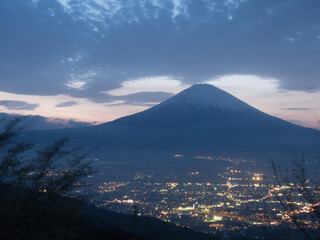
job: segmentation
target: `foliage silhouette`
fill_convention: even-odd
[[[85,177],[92,173],[90,163],[87,159],[87,153],[82,154],[79,147],[71,148],[67,146],[69,140],[65,139],[53,142],[51,145],[44,147],[37,147],[33,144],[15,140],[25,127],[23,118],[18,117],[8,122],[3,119],[1,121],[2,125],[0,135],[0,175],[1,215],[0,235],[2,239],[31,239],[40,238],[43,227],[47,225],[50,219],[57,219],[54,215],[58,215],[66,211],[71,215],[75,213],[76,206],[66,209],[63,203],[63,197],[81,185],[81,180]]]
[[[320,156],[316,156],[314,161],[312,161],[313,165],[311,169],[309,160],[308,162],[305,155],[299,156],[295,151],[295,159],[293,162],[293,167],[291,170],[287,169],[284,173],[280,166],[272,162],[272,165],[275,177],[275,184],[284,190],[275,192],[275,196],[285,210],[291,221],[303,234],[306,239],[311,240],[320,239],[320,230],[311,230],[306,227],[310,221],[313,223],[320,223],[320,195],[319,172]],[[306,207],[305,212],[301,212],[301,206],[296,205],[296,202],[302,202],[306,203]],[[318,130],[316,134],[320,134]]]

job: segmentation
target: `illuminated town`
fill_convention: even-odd
[[[271,175],[244,169],[240,165],[243,160],[229,159],[227,161],[234,162],[233,166],[226,167],[224,172],[218,175],[218,179],[213,181],[204,181],[201,175],[201,171],[191,171],[181,176],[169,173],[165,176],[155,172],[137,172],[133,174],[121,175],[112,167],[89,177],[94,196],[91,200],[96,206],[120,213],[130,214],[134,208],[139,215],[159,218],[164,221],[173,223],[178,226],[187,227],[199,231],[215,234],[223,232],[236,232],[245,236],[252,231],[260,237],[269,229],[273,229],[290,226],[290,230],[297,228],[292,222],[288,212],[281,206],[279,198],[293,186],[276,186]],[[298,209],[295,214],[300,215],[307,214],[320,203],[312,204],[302,200],[297,195],[296,201],[291,203]],[[320,222],[309,220],[307,216],[303,223],[307,229],[314,230],[320,227]],[[106,163],[96,159],[95,164],[99,166],[104,165],[118,165],[114,163]],[[194,157],[198,159],[213,160],[209,157]],[[311,190],[319,194],[319,187]],[[181,158],[180,154],[174,157]]]

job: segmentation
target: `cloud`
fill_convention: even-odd
[[[73,106],[79,104],[77,102],[73,101],[68,101],[66,102],[62,102],[54,106],[57,107],[68,107]]]
[[[107,106],[117,107],[122,106],[132,106],[141,107],[145,107],[149,108],[152,107],[158,103],[152,102],[135,102],[129,101],[131,102],[121,101],[115,101],[115,102],[108,104],[104,105]]]
[[[62,3],[62,5],[67,12],[69,8],[70,10],[70,7],[69,2],[72,0],[57,0],[61,5]]]
[[[188,86],[181,81],[169,76],[150,76],[152,77],[147,77],[130,80],[126,81],[122,83],[120,88],[108,91],[102,92],[114,96],[121,96],[140,93],[140,98],[142,94],[143,96],[148,95],[150,98],[150,94],[146,94],[146,92],[160,92],[173,93],[177,93],[188,87]],[[139,96],[137,95],[131,95],[131,98]],[[159,95],[158,93],[154,95]]]
[[[145,106],[150,107],[155,105],[161,102],[166,100],[174,95],[174,94],[166,92],[139,92],[131,94],[118,96],[112,96],[113,102],[104,105],[107,106],[117,106],[124,105],[141,106]]]
[[[101,89],[107,91],[119,87],[123,82],[148,76],[179,76],[187,84],[199,82],[218,76],[230,74],[247,74],[279,79],[281,86],[287,89],[296,89],[310,90],[319,88],[320,69],[314,64],[320,61],[319,50],[320,16],[316,10],[320,5],[318,1],[312,0],[308,1],[292,0],[277,1],[225,0],[212,1],[202,0],[197,1],[181,0],[148,0],[144,1],[132,0],[73,0],[45,1],[18,0],[0,2],[0,14],[3,20],[0,24],[2,34],[0,64],[3,71],[0,76],[2,91],[24,94],[51,95],[66,94],[78,97],[83,97],[98,101],[108,100],[106,95],[100,95]],[[285,39],[294,39],[293,43]]]
[[[221,76],[214,79],[215,80],[208,81],[208,83],[212,83],[218,87],[228,88],[229,90],[238,91],[235,89],[244,90],[244,88],[247,92],[246,94],[256,95],[258,91],[260,95],[261,91],[268,93],[270,92],[274,92],[281,87],[280,86],[279,80],[270,78],[263,78],[258,76],[252,75],[224,75],[226,76]]]
[[[192,16],[202,17],[200,10],[207,9],[206,14],[215,14],[223,12],[227,16],[239,7],[246,0],[219,0],[215,2],[200,0],[195,4],[187,0],[148,0],[144,1],[134,0],[126,0],[128,1],[117,0],[56,0],[62,5],[64,10],[69,14],[77,16],[76,20],[81,21],[100,22],[106,25],[106,19],[111,20],[117,20],[116,24],[123,23],[131,23],[133,19],[137,23],[139,23],[141,19],[137,18],[142,16],[147,19],[159,19],[160,15],[165,12],[173,19],[180,17],[188,18]]]
[[[86,85],[93,79],[97,76],[98,76],[98,72],[92,69],[82,74],[78,74],[72,73],[71,72],[70,77],[72,80],[67,81],[67,83],[65,84],[69,89],[78,90],[84,90]],[[75,58],[77,59],[69,58],[68,57],[68,61],[72,63],[77,62],[80,60],[82,59],[80,58]]]
[[[173,93],[165,92],[137,92],[139,93],[135,93],[118,97],[119,99],[126,100],[128,103],[133,102],[141,102],[141,103],[145,102],[149,102],[158,103],[163,101],[174,95]]]
[[[290,110],[295,111],[306,111],[311,109],[309,108],[283,108],[283,110],[289,110],[292,111]]]
[[[83,90],[85,85],[87,84],[87,82],[79,80],[70,80],[72,81],[68,81],[66,84],[67,87],[71,89],[79,90]]]
[[[40,104],[31,104],[23,101],[5,100],[1,100],[0,103],[0,105],[4,106],[6,109],[11,110],[30,110],[30,111],[35,109],[40,106],[38,105]]]

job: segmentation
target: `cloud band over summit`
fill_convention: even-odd
[[[279,78],[285,87],[293,89],[311,89],[316,87],[320,70],[312,64],[320,61],[320,18],[317,10],[320,6],[319,2],[314,0],[306,1],[293,0],[277,1],[229,0],[225,1],[154,1],[103,1],[91,0],[81,1],[77,0],[65,1],[21,0],[13,1],[5,0],[0,3],[2,23],[1,56],[0,60],[2,91],[33,94],[51,94],[66,93],[94,98],[98,89],[108,90],[117,87],[123,81],[133,78],[154,75],[169,75],[178,76],[188,82],[199,82],[218,75],[229,74],[252,74]],[[85,89],[79,93],[65,85],[73,79],[86,82]],[[15,71],[16,67],[22,70]]]

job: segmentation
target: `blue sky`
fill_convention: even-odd
[[[210,82],[266,112],[303,125],[316,127],[320,106],[320,66],[320,2],[316,0],[269,0],[265,1],[247,0],[139,0],[1,0],[0,8],[0,101],[12,101],[13,105],[3,106],[1,110],[12,113],[37,114],[49,117],[71,118],[83,121],[93,121],[104,122],[145,109],[165,99],[195,83]]]

